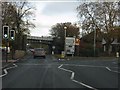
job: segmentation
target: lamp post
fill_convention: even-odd
[[[65,54],[64,55],[66,56],[66,33],[67,27],[65,26],[64,28],[65,32],[64,36],[65,40],[64,48],[64,52]]]

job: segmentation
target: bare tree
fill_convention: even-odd
[[[29,19],[33,17],[34,13],[33,15],[32,10],[34,9],[32,5],[30,3],[26,2],[2,2],[2,8],[3,24],[7,24],[11,27],[9,28],[14,28],[16,32],[16,49],[22,49],[22,39],[25,32],[28,33],[30,33],[30,31],[27,26],[29,23],[29,27],[32,26],[30,27],[34,27],[36,26],[32,23],[27,21],[29,20]]]
[[[116,29],[114,29],[118,24],[117,25],[119,18],[120,20],[119,15],[119,11],[118,2],[86,2],[88,3],[84,3],[80,5],[77,7],[78,15],[81,19],[80,21],[82,22],[82,29],[87,32],[87,34],[95,30],[108,33]],[[107,34],[108,35],[104,35],[103,38],[105,38],[107,42],[108,48],[109,48],[112,41],[111,40],[111,36]]]
[[[119,13],[118,8],[118,2],[100,2],[102,3],[95,2],[92,2],[88,3],[84,3],[78,6],[77,8],[78,14],[81,19],[83,25],[83,29],[86,30],[90,30],[94,28],[92,27],[100,28],[98,29],[103,29],[104,31],[109,32],[115,25],[115,23],[117,23],[119,18],[117,17],[119,17],[118,14]]]

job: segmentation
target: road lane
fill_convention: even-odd
[[[99,90],[98,88],[117,88],[118,86],[118,73],[111,72],[105,67],[112,68],[117,68],[117,65],[115,60],[106,61],[106,60],[102,61],[98,60],[92,60],[94,61],[87,59],[89,60],[81,60],[77,59],[73,60],[60,61],[54,60],[56,59],[49,55],[45,58],[47,59],[39,58],[33,59],[33,58],[30,54],[29,56],[25,58],[19,62],[16,63],[18,67],[10,70],[8,70],[8,75],[7,75],[2,78],[3,80],[3,88],[88,88],[85,85],[92,87],[96,88]],[[67,69],[66,70],[66,71],[58,68],[61,64],[62,66],[61,68]],[[74,77],[72,75],[73,73],[67,72],[65,72],[70,70],[74,72],[74,76]],[[73,78],[75,79],[73,80],[72,80]],[[84,85],[82,84],[86,84]],[[114,62],[116,63],[113,63]],[[72,76],[72,79],[71,78]]]
[[[75,66],[71,65],[73,66],[68,65],[64,65],[63,68],[68,69],[74,72],[75,74],[75,75],[74,79],[78,81],[82,82],[93,87],[98,88],[118,88],[118,73],[111,72],[109,71],[104,67],[94,67],[80,66]]]
[[[52,65],[52,61],[50,56],[46,56],[48,57],[45,59],[40,58],[34,59],[31,57],[27,58],[27,60],[25,60],[19,63],[17,63],[18,67],[15,68],[8,71],[9,74],[5,76],[2,78],[3,82],[3,88],[86,88],[84,87],[83,86],[76,83],[70,80],[70,73],[64,72],[64,71],[57,68],[59,66],[58,64],[54,65]]]

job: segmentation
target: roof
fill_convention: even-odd
[[[118,39],[114,39],[114,41],[110,44],[120,44],[118,41]]]

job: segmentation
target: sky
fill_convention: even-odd
[[[37,2],[32,2],[36,9],[34,13],[35,15],[33,22],[34,23],[36,27],[35,28],[30,30],[32,36],[49,36],[50,34],[49,30],[52,28],[50,27],[56,24],[57,23],[73,22],[72,23],[78,22],[79,18],[78,20],[77,14],[78,14],[76,10],[76,8],[79,4],[80,6],[80,2],[70,1],[51,1],[47,2],[43,1],[35,1]]]

